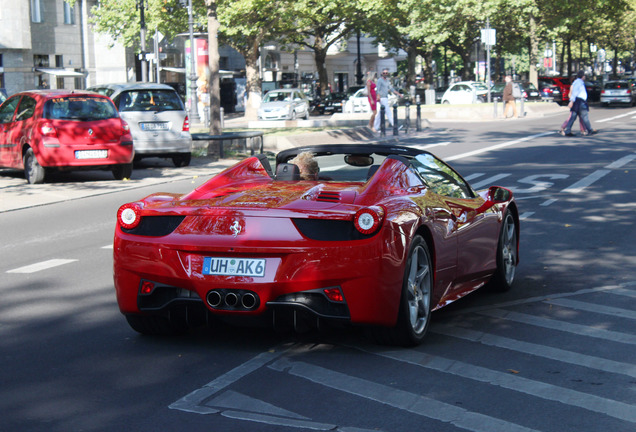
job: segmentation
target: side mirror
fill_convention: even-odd
[[[510,200],[512,196],[512,192],[508,189],[502,187],[496,186],[491,186],[488,191],[488,201],[492,201],[495,203],[499,203],[506,202]]]

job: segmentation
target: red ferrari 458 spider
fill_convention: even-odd
[[[434,311],[485,285],[500,291],[510,289],[518,262],[519,226],[518,209],[510,190],[495,186],[477,193],[454,169],[428,152],[412,148],[387,145],[322,145],[285,150],[277,155],[275,171],[264,154],[250,157],[223,171],[187,195],[158,193],[119,208],[114,243],[114,280],[119,307],[133,329],[144,334],[174,334],[214,318],[249,322],[251,318],[272,320],[274,325],[302,327],[331,321],[367,326],[378,342],[408,346],[422,342]]]

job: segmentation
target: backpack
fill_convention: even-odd
[[[512,94],[513,98],[518,99],[520,99],[522,96],[520,87],[518,83],[513,83]]]

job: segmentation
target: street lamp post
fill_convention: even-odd
[[[191,103],[190,116],[190,124],[199,123],[200,119],[198,111],[197,88],[196,59],[195,57],[196,53],[196,48],[194,43],[193,28],[193,17],[192,0],[188,0],[189,26],[190,54],[190,77],[189,75],[191,92],[190,99]]]
[[[142,74],[142,81],[147,83],[148,79],[148,65],[146,61],[146,35],[145,12],[145,4],[147,4],[147,0],[139,0],[137,4],[140,11],[141,45],[141,55],[140,55]]]

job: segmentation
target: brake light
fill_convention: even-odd
[[[141,209],[138,203],[129,203],[121,206],[118,211],[117,215],[117,219],[122,228],[129,229],[133,229],[139,225],[141,218]]]
[[[182,129],[182,131],[187,132],[189,132],[190,128],[189,119],[187,115],[186,114],[184,121]]]
[[[342,302],[344,301],[344,297],[340,288],[336,287],[337,288],[327,288],[323,290],[328,299],[334,302]]]
[[[381,225],[384,214],[383,208],[378,206],[363,208],[357,212],[354,217],[354,226],[359,232],[366,235],[374,233]]]
[[[122,126],[123,131],[128,132],[130,131],[130,128],[128,124],[123,120],[121,120]]]
[[[40,131],[43,136],[52,137],[57,137],[57,132],[54,126],[50,123],[46,122],[41,125],[40,130]]]
[[[143,281],[141,282],[140,293],[143,295],[148,295],[152,293],[154,291],[155,285],[152,281]]]

